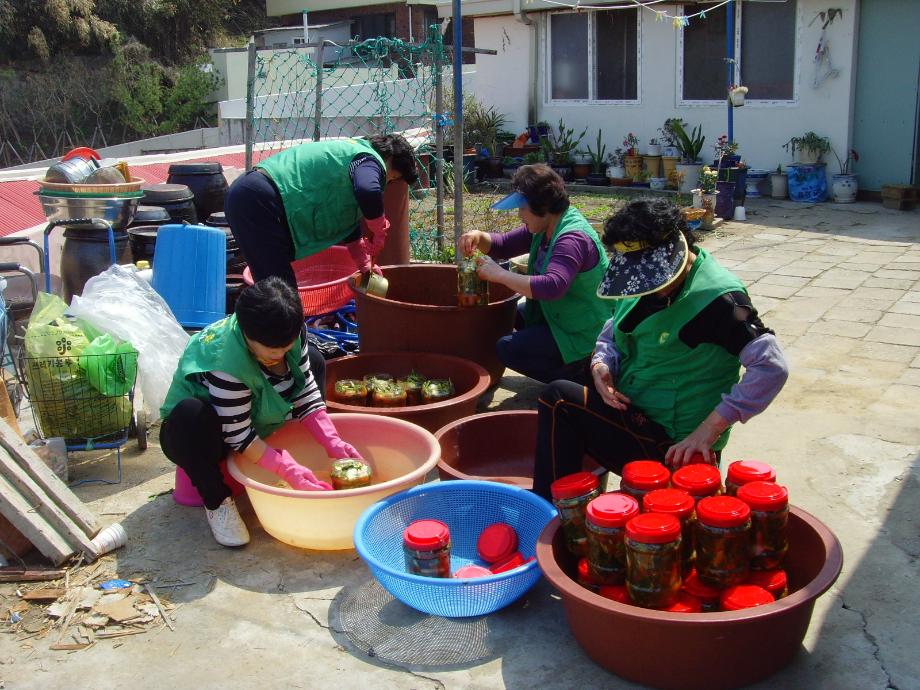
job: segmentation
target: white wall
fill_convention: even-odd
[[[815,14],[828,8],[825,0],[798,0],[796,101],[791,104],[749,104],[734,110],[734,135],[744,159],[751,167],[771,169],[793,161],[781,147],[791,137],[811,130],[830,138],[835,149],[845,151],[852,134],[852,72],[855,68],[856,0],[838,0],[833,6],[843,8],[843,16],[827,28],[833,64],[840,72],[838,78],[826,80],[819,89],[813,89],[813,56],[821,32],[820,21],[808,26]],[[561,117],[578,131],[587,125],[589,142],[601,127],[608,150],[619,147],[626,132],[635,132],[644,146],[668,117],[680,116],[692,126],[702,123],[706,141],[703,152],[704,160],[714,157],[712,145],[727,129],[725,104],[677,106],[679,33],[669,21],[655,22],[653,13],[643,10],[640,31],[640,97],[638,105],[550,104],[545,101],[546,66],[541,26],[538,30],[538,119],[556,124]],[[526,59],[529,53],[522,47],[527,28],[522,26],[512,15],[475,19],[476,45],[499,48],[499,57],[478,56],[476,96],[488,104],[495,105],[516,124],[526,124]],[[531,12],[529,16],[544,25],[547,14]],[[828,174],[838,172],[832,153],[828,162]],[[511,45],[503,50],[501,40],[504,31],[511,39]],[[676,7],[668,5],[667,10],[673,14]]]

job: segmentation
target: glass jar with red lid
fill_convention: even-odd
[[[706,464],[691,464],[679,468],[672,474],[671,481],[672,487],[685,491],[697,501],[705,497],[719,495],[722,489],[721,474],[717,466]]]
[[[560,520],[568,550],[575,555],[583,556],[587,554],[587,540],[585,530],[585,517],[588,503],[599,495],[599,482],[597,477],[590,472],[577,472],[563,477],[553,482],[550,488],[553,503],[558,511]]]
[[[697,598],[701,604],[701,612],[716,612],[720,610],[720,599],[722,590],[705,584],[700,581],[694,568],[683,581],[683,590],[689,594]]]
[[[622,469],[620,487],[620,491],[632,496],[641,504],[644,496],[650,491],[669,487],[671,473],[662,463],[652,460],[637,460],[625,464]]]
[[[751,508],[752,535],[751,546],[751,570],[770,570],[778,568],[782,563],[788,548],[787,532],[788,516],[788,492],[786,488],[775,483],[758,481],[745,484],[739,488],[737,498],[745,502]]]
[[[680,521],[673,515],[650,513],[644,513],[630,519],[626,526],[626,536],[625,540],[627,564],[626,585],[631,599],[635,605],[647,608],[663,608],[671,605],[677,600],[681,586],[681,574],[680,553],[681,531]]]
[[[776,569],[774,570],[752,571],[745,583],[762,587],[771,593],[775,599],[779,599],[785,596],[788,592],[788,578],[784,569]]]
[[[768,464],[759,461],[741,460],[730,463],[728,469],[725,484],[725,491],[727,495],[735,496],[740,486],[755,481],[775,482],[776,476],[775,469]]]
[[[681,553],[682,575],[687,575],[692,567],[694,554],[694,546],[693,535],[695,528],[695,502],[692,496],[682,489],[672,488],[668,489],[660,489],[647,493],[643,500],[643,511],[647,512],[673,515],[679,519],[682,530]]]
[[[751,539],[751,511],[748,505],[736,497],[716,496],[701,499],[697,504],[697,522],[695,536],[696,569],[699,579],[705,584],[716,587],[726,587],[742,583],[748,577]]]
[[[586,511],[587,558],[590,570],[595,579],[604,585],[622,584],[625,577],[626,564],[624,538],[626,523],[640,512],[638,502],[632,496],[615,492],[600,495],[589,503]]]
[[[702,613],[702,602],[696,597],[683,590],[679,594],[677,600],[669,606],[662,608],[661,611],[676,613]]]
[[[722,593],[721,600],[721,604],[723,611],[735,611],[755,607],[772,603],[775,601],[774,596],[768,591],[759,586],[747,584],[742,584],[725,589]]]
[[[409,573],[427,577],[450,578],[451,574],[450,556],[451,552],[451,544],[449,528],[444,523],[437,520],[419,520],[412,523],[404,530],[403,541],[406,566]]]
[[[577,581],[580,585],[593,592],[598,592],[600,585],[591,573],[589,567],[587,558],[581,558],[578,563],[577,568]]]

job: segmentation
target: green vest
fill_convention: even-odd
[[[545,273],[556,243],[560,237],[569,232],[582,232],[592,239],[598,251],[599,261],[593,268],[576,274],[567,292],[559,299],[539,302],[533,299],[527,299],[524,317],[527,326],[545,321],[549,326],[563,359],[566,364],[588,357],[592,352],[598,335],[611,313],[610,304],[596,296],[597,286],[601,280],[609,262],[606,252],[601,243],[597,234],[585,218],[574,206],[570,206],[560,219],[540,267],[536,267],[536,259],[542,239],[542,235],[533,235],[528,264],[528,275],[536,275]]]
[[[630,333],[621,332],[619,325],[636,304],[640,298],[618,300],[614,310],[614,330],[616,345],[622,356],[617,388],[651,419],[664,427],[672,439],[680,441],[690,434],[716,407],[739,379],[740,367],[739,358],[717,345],[705,342],[692,349],[679,339],[680,329],[716,298],[731,291],[747,292],[740,280],[724,268],[703,249],[698,249],[698,255],[675,301],[668,307],[646,318]],[[713,450],[720,450],[726,445],[730,431],[729,427],[713,445]]]
[[[165,419],[175,406],[188,397],[210,402],[207,387],[198,381],[198,374],[211,371],[221,371],[237,378],[252,391],[251,416],[253,427],[260,438],[264,439],[283,423],[292,409],[292,404],[288,402],[270,385],[258,363],[247,347],[235,314],[210,325],[192,337],[182,354],[164,403],[160,410],[161,417]],[[301,356],[301,341],[299,335],[291,350],[284,356],[293,377],[292,399],[305,388],[305,376],[299,364]]]
[[[315,254],[341,241],[354,231],[362,215],[354,193],[348,166],[358,154],[371,154],[385,171],[386,163],[366,139],[345,139],[306,143],[282,151],[260,162],[257,167],[267,172],[280,193],[294,244],[296,259]]]

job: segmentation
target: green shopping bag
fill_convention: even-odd
[[[83,350],[79,358],[79,363],[91,385],[103,395],[111,397],[121,396],[130,392],[134,385],[137,372],[137,350],[128,342],[117,343],[111,335],[103,334],[91,341]]]

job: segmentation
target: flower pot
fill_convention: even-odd
[[[745,103],[745,93],[738,91],[734,92],[729,92],[729,101],[733,107],[742,107]]]
[[[679,158],[680,154],[679,148],[675,146],[663,146],[662,149],[662,155],[665,157]]]
[[[717,196],[714,210],[716,216],[727,219],[731,219],[734,214],[734,194],[736,183],[732,181],[719,181],[717,184]]]
[[[661,146],[657,144],[647,144],[646,149],[645,156],[661,156]]]
[[[649,188],[657,190],[661,190],[665,189],[667,182],[667,178],[663,177],[654,177],[649,179]]]
[[[748,198],[759,198],[765,195],[765,189],[767,178],[769,174],[766,170],[760,170],[752,169],[747,172],[745,183],[745,193]]]
[[[832,180],[832,187],[834,195],[834,200],[838,203],[852,203],[856,200],[856,196],[858,191],[858,183],[857,176],[853,174],[834,174]]]
[[[824,163],[815,164],[792,164],[787,169],[789,198],[794,201],[808,203],[824,202],[827,198],[827,181]]]
[[[689,192],[692,196],[692,208],[702,209],[702,191],[696,187]]]
[[[620,178],[609,178],[611,186],[621,187],[630,186],[632,183],[632,178],[626,177]]]
[[[502,159],[498,158],[490,158],[489,161],[488,176],[491,178],[498,178],[503,177],[504,171],[504,165]]]
[[[603,174],[594,173],[587,175],[586,182],[588,185],[599,186],[606,186],[609,184],[608,177]]]
[[[714,226],[715,216],[715,212],[716,200],[720,192],[716,191],[709,193],[701,193],[701,199],[702,207],[705,211],[700,228],[704,230],[712,230]]]
[[[787,176],[785,172],[777,173],[770,173],[771,191],[771,197],[775,199],[785,199],[787,196]]]
[[[588,163],[575,163],[573,167],[573,175],[575,179],[585,179],[589,175],[591,170],[591,166],[590,162]]]
[[[812,149],[797,149],[796,154],[796,161],[801,164],[812,165],[817,164],[821,158],[821,153]]]
[[[648,182],[632,182],[630,186],[638,188],[648,188],[650,187],[650,183]]]
[[[682,193],[690,193],[696,188],[699,181],[700,173],[703,166],[697,163],[691,164],[683,164],[679,163],[676,167],[677,174],[681,176],[678,189]]]
[[[643,157],[643,167],[645,171],[649,173],[650,177],[660,177],[661,161],[661,157],[657,155],[647,155]]]
[[[662,156],[662,176],[667,179],[668,186],[677,187],[678,182],[675,175],[676,171],[676,167],[679,161],[679,156],[671,156],[666,154]]]
[[[564,165],[552,164],[551,166],[552,170],[562,177],[563,180],[567,182],[573,180],[573,169],[571,165]]]
[[[640,156],[626,156],[624,159],[624,164],[627,176],[633,179],[637,178],[642,170],[643,160]]]
[[[617,179],[626,178],[626,172],[624,167],[620,165],[612,165],[607,167],[606,172],[607,177],[612,179],[616,178]]]

